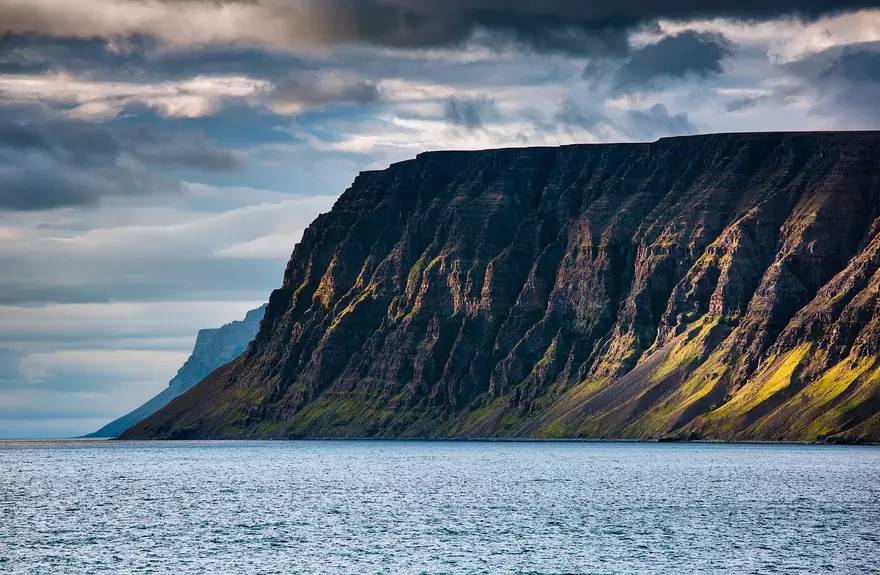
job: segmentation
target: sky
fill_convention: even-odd
[[[401,0],[0,0],[0,437],[64,437],[91,432],[160,391],[187,357],[199,328],[220,326],[266,301],[303,229],[320,213],[327,211],[360,170],[382,168],[426,150],[653,140],[666,136],[730,131],[879,129],[880,121],[880,1],[643,1]]]

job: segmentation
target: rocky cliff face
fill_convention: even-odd
[[[109,423],[97,431],[86,436],[92,438],[117,437],[127,429],[143,420],[198,383],[211,372],[242,354],[258,331],[266,305],[248,312],[243,320],[234,321],[217,328],[200,330],[197,335],[195,346],[190,356],[167,386],[161,392],[139,407]]]
[[[426,153],[382,171],[362,173],[328,213],[316,218],[294,250],[281,287],[272,294],[261,330],[247,352],[129,432],[126,437],[287,437],[310,436],[478,437],[493,436],[673,438],[860,441],[880,441],[880,132],[728,134],[666,139],[653,143]]]

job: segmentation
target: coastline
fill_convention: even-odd
[[[27,445],[47,444],[90,445],[158,444],[219,443],[237,444],[248,443],[321,442],[357,443],[362,442],[402,443],[464,443],[473,444],[480,443],[501,444],[505,443],[528,444],[578,443],[591,444],[654,444],[760,446],[853,446],[880,447],[879,442],[852,442],[742,440],[702,439],[641,439],[619,438],[542,438],[520,437],[412,437],[400,438],[378,437],[329,437],[263,438],[198,438],[152,439],[91,438],[83,437],[61,438],[8,438],[0,439],[0,449],[6,444]]]

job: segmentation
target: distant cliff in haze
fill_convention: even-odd
[[[116,437],[124,431],[159,410],[172,400],[198,383],[211,372],[242,354],[256,334],[265,311],[265,304],[259,308],[249,311],[244,319],[226,324],[219,328],[199,330],[193,352],[175,376],[161,392],[139,407],[104,426],[99,430],[86,436],[91,438]]]

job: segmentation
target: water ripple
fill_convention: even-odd
[[[7,573],[411,573],[632,574],[665,573],[868,573],[880,571],[880,449],[867,447],[610,443],[354,442],[129,442],[0,442],[0,571]]]

